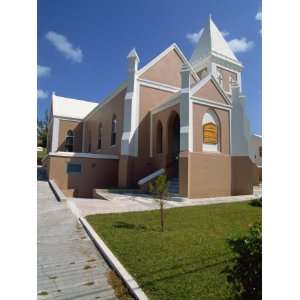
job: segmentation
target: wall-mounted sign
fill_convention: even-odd
[[[218,134],[217,131],[217,127],[214,123],[210,122],[203,125],[203,143],[208,144],[217,144],[218,142],[218,137],[217,139]]]

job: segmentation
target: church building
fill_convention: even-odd
[[[140,68],[138,52],[133,48],[128,55],[128,78],[99,103],[61,97],[53,93],[49,118],[48,155],[44,163],[47,167],[48,178],[54,180],[66,196],[79,197],[92,197],[94,189],[114,187],[123,188],[139,187],[144,188],[158,175],[165,173],[168,177],[173,188],[172,192],[183,197],[194,198],[252,194],[257,172],[256,166],[249,157],[250,126],[245,111],[245,97],[242,92],[242,75],[243,65],[236,57],[210,16],[190,60],[188,60],[177,45],[173,44],[163,51],[144,66]]]

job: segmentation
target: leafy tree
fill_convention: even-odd
[[[161,231],[164,232],[164,223],[165,225],[164,218],[164,208],[166,201],[168,197],[168,185],[167,176],[165,175],[161,175],[157,177],[153,185],[150,181],[149,188],[149,190],[157,199],[159,203],[160,209],[160,217],[161,227]]]
[[[244,237],[229,241],[229,244],[233,251],[237,254],[232,267],[227,267],[224,271],[228,274],[227,279],[232,286],[234,293],[235,299],[254,300],[262,299],[262,230],[261,223],[255,223],[250,229],[249,233]]]
[[[38,146],[45,147],[43,148],[47,147],[48,129],[48,113],[46,110],[45,115],[45,119],[43,120],[37,120],[37,142]]]

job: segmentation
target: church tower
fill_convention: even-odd
[[[221,33],[213,21],[211,16],[209,16],[208,21],[201,35],[190,60],[190,62],[200,79],[203,79],[206,75],[211,74],[213,75],[232,103],[231,120],[231,156],[249,156],[250,129],[249,122],[246,115],[245,108],[245,96],[242,95],[242,89],[241,74],[243,67],[242,63],[238,60]]]

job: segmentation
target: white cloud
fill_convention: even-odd
[[[62,53],[65,57],[66,58],[71,60],[71,61],[79,63],[82,62],[83,56],[83,54],[80,48],[75,48],[68,40],[66,36],[57,33],[52,31],[49,31],[46,35],[46,37],[53,45],[56,49],[58,51]]]
[[[221,31],[222,34],[224,38],[230,34],[228,31]]]
[[[233,52],[237,53],[238,52],[245,52],[253,48],[254,46],[254,42],[250,41],[249,41],[244,37],[243,37],[239,39],[237,38],[229,40],[228,43]],[[188,33],[186,36],[186,37],[192,44],[196,44],[200,38],[203,33],[204,29],[205,28],[201,28],[199,32],[192,33]],[[231,34],[229,32],[224,30],[225,31],[221,31],[221,35],[222,34],[224,38]]]
[[[243,37],[239,39],[237,38],[230,40],[228,43],[232,51],[236,53],[241,52],[245,52],[251,50],[254,46],[254,42],[250,41],[249,41],[244,37]]]
[[[38,89],[37,92],[37,98],[40,99],[44,99],[48,98],[48,94],[49,96],[48,92],[45,91],[41,89]]]
[[[261,11],[257,12],[257,13],[255,17],[255,18],[257,21],[261,21],[262,19],[262,12]]]
[[[37,74],[38,78],[42,77],[46,77],[50,75],[51,71],[51,68],[50,67],[38,65],[37,68]]]
[[[258,11],[255,17],[256,20],[260,22],[262,21],[262,12],[260,11]],[[260,34],[262,34],[262,30],[260,28]]]
[[[199,32],[192,33],[188,33],[186,36],[186,37],[192,44],[196,44],[199,40],[202,34],[203,34],[204,28],[201,28]],[[224,38],[230,34],[230,33],[226,31],[223,31],[221,32]]]
[[[192,44],[196,44],[200,38],[204,30],[204,28],[201,28],[199,32],[192,33],[188,33],[186,36],[186,37]]]

